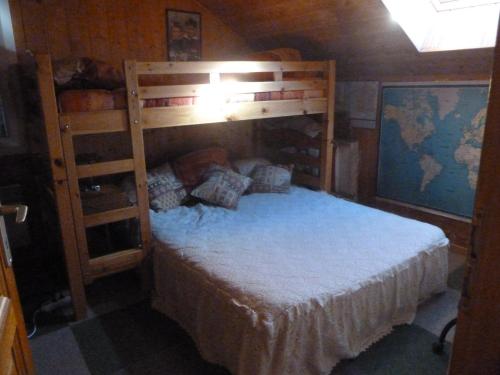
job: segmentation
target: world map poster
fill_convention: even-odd
[[[425,207],[465,217],[472,216],[487,109],[488,85],[469,86],[385,86],[382,91],[380,144],[377,195],[381,197]]]

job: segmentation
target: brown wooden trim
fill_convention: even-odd
[[[395,205],[403,207],[433,215],[438,216],[456,221],[458,221],[469,224],[473,221],[468,218],[440,211],[424,207],[418,206],[411,204],[380,197],[375,197],[375,201],[382,204],[386,203],[390,205]]]
[[[87,239],[85,226],[84,226],[82,205],[80,193],[78,170],[75,160],[73,137],[71,131],[71,123],[70,126],[61,132],[62,141],[64,150],[65,162],[68,178],[69,195],[73,216],[74,224],[74,228],[76,235],[78,251],[82,276],[84,281],[87,279],[89,270],[89,255]]]
[[[134,159],[123,159],[114,161],[104,162],[90,164],[78,165],[76,167],[76,172],[79,179],[84,178],[92,177],[129,172],[134,170]]]
[[[145,108],[142,111],[142,124],[144,129],[162,128],[166,127],[192,125],[245,120],[251,120],[278,117],[299,115],[324,113],[327,109],[327,100],[324,98],[314,98],[302,100],[287,100],[265,101],[234,103],[225,104],[223,108],[218,109],[213,106],[205,106],[201,105],[169,107]]]
[[[321,178],[310,175],[299,172],[294,172],[293,175],[293,181],[295,184],[308,186],[316,188],[320,188],[320,179]]]
[[[99,257],[90,259],[89,270],[89,279],[91,280],[115,273],[134,268],[140,265],[143,259],[143,249],[128,249]]]
[[[145,74],[199,74],[222,73],[243,73],[276,72],[278,71],[285,72],[298,72],[315,71],[319,72],[325,70],[325,61],[278,62],[260,61],[214,61],[212,62],[202,61],[200,62],[137,62],[137,67],[136,71],[138,75]]]
[[[279,81],[275,82],[271,81],[257,82],[221,82],[221,89],[225,94],[252,93],[279,91],[308,90],[324,90],[327,86],[327,80],[304,80],[302,81]],[[145,99],[179,97],[200,96],[207,93],[211,86],[210,84],[194,84],[192,85],[151,86],[144,86],[139,88],[139,99]]]
[[[145,254],[150,251],[151,234],[149,215],[149,200],[147,186],[147,179],[142,126],[144,119],[141,109],[138,94],[138,87],[139,89],[136,61],[125,61],[124,67],[126,79],[130,133],[132,142],[136,190],[139,210],[139,216],[141,236],[141,246]]]
[[[495,58],[485,126],[475,204],[472,222],[472,232],[461,299],[459,306],[458,318],[449,371],[449,375],[467,375],[471,374],[496,375],[500,373],[500,274],[499,270],[500,260],[500,176],[499,169],[500,147],[500,105],[500,28],[499,26],[495,51]]]
[[[65,161],[60,131],[51,60],[49,55],[39,53],[36,57],[37,69],[37,77],[46,136],[51,164],[51,168],[59,222],[69,284],[76,319],[83,319],[86,314],[86,299],[80,261],[78,253],[74,221],[71,208],[69,190],[65,165]]]
[[[321,163],[321,159],[304,154],[300,153],[289,153],[281,151],[279,152],[280,158],[287,159],[290,163],[306,165],[307,166],[320,167]]]
[[[327,70],[326,70],[325,74],[328,78],[327,110],[324,116],[324,124],[322,133],[321,154],[321,159],[320,186],[323,191],[331,192],[332,188],[334,149],[333,145],[334,131],[334,123],[335,83],[336,66],[335,61],[329,61]]]
[[[128,131],[128,115],[126,110],[108,110],[106,111],[78,112],[79,113],[65,113],[60,115],[60,120],[63,125],[64,126],[71,123],[71,129],[74,136],[78,135],[97,134]]]
[[[84,215],[84,223],[87,228],[115,222],[129,219],[134,218],[139,216],[139,209],[135,206],[127,207],[106,211],[88,215]]]

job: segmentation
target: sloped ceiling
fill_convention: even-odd
[[[492,71],[493,49],[483,49],[447,52],[419,53],[397,23],[392,20],[389,13],[380,0],[197,0],[217,15],[235,31],[245,38],[252,48],[259,50],[283,47],[298,48],[306,59],[336,59],[339,79],[370,80],[410,80],[487,79]]]

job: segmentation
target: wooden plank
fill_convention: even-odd
[[[9,0],[9,4],[13,31],[16,49],[18,57],[18,61],[21,62],[22,60],[22,55],[27,48],[26,45],[26,37],[24,29],[22,12],[22,8],[20,0]]]
[[[0,294],[0,374],[15,374],[14,370],[16,366],[16,362],[13,353],[14,340],[16,335],[17,326],[17,322],[13,307],[9,298]]]
[[[176,107],[144,108],[142,111],[142,124],[145,129],[160,128],[164,127],[190,125],[234,121],[268,118],[299,115],[309,114],[324,113],[327,109],[327,103],[325,98],[314,98],[316,99],[296,100],[264,101],[256,102],[233,103],[225,104],[219,107],[207,105],[180,106]]]
[[[124,159],[120,160],[81,165],[76,165],[76,170],[78,178],[85,178],[92,177],[129,172],[134,170],[134,159]]]
[[[298,153],[289,153],[281,151],[279,154],[281,158],[283,158],[289,162],[290,163],[299,164],[316,167],[319,167],[321,163],[321,159],[319,158],[313,157],[306,154]]]
[[[300,149],[311,148],[321,148],[321,140],[316,138],[312,138],[307,136],[302,133],[292,129],[288,129],[266,129],[262,130],[263,135],[262,137],[265,142],[271,144],[277,144],[283,147],[292,146],[296,147]]]
[[[499,342],[500,338],[500,275],[498,268],[500,257],[499,245],[500,241],[500,204],[498,187],[500,183],[499,163],[500,151],[499,145],[500,141],[500,108],[498,104],[500,100],[500,27],[497,36],[494,65],[490,90],[478,180],[472,224],[471,237],[461,298],[459,306],[458,318],[449,371],[450,375],[485,374],[498,374],[500,362]]]
[[[89,24],[87,21],[87,3],[80,0],[65,0],[64,5],[68,27],[68,34],[65,36],[68,38],[71,50],[71,55],[74,57],[82,57],[91,56],[91,44],[89,32]]]
[[[124,67],[126,79],[129,120],[132,145],[136,190],[139,210],[139,214],[142,248],[146,254],[149,251],[151,238],[151,234],[149,216],[149,204],[144,146],[141,111],[138,93],[138,79],[136,71],[136,61],[125,61]]]
[[[97,278],[134,268],[140,265],[144,257],[143,250],[141,249],[128,249],[99,257],[90,259],[89,270],[89,281],[92,281]]]
[[[104,111],[96,111],[88,112],[68,113],[62,114],[60,118],[61,123],[66,124],[71,123],[72,133],[74,135],[99,134],[126,131],[128,130],[128,115],[126,110],[108,110]]]
[[[321,189],[327,192],[331,192],[332,185],[334,150],[333,144],[334,130],[334,124],[335,82],[336,66],[335,61],[329,61],[327,71],[325,72],[328,78],[328,89],[327,110],[325,115],[322,134],[321,157],[321,170],[320,174],[321,182]]]
[[[67,179],[64,163],[64,156],[60,133],[59,122],[56,98],[50,54],[41,54],[36,55],[37,67],[37,74],[40,97],[46,136],[49,149],[50,164],[53,180],[58,181]]]
[[[87,304],[83,274],[77,241],[74,218],[73,218],[70,194],[68,182],[66,181],[54,181],[54,187],[55,195],[62,240],[65,260],[71,294],[72,302],[75,313],[76,320],[80,320],[85,318],[87,313]]]
[[[127,20],[126,7],[128,2],[124,1],[106,0],[106,16],[108,24],[108,35],[110,47],[108,63],[112,63],[114,67],[121,69],[121,67],[123,60],[127,55],[129,48],[127,36],[127,24],[133,20]]]
[[[87,15],[86,17],[91,49],[91,57],[104,61],[107,61],[110,57],[111,46],[108,31],[108,20],[106,10],[106,3],[102,0],[85,0]]]
[[[276,82],[272,81],[264,82],[221,82],[221,89],[226,95],[242,93],[251,93],[277,91],[308,90],[321,90],[327,87],[327,80],[304,80],[302,81],[282,81]],[[193,85],[152,86],[139,87],[139,99],[167,98],[171,97],[200,96],[206,94],[210,89],[210,84],[197,84]]]
[[[74,150],[73,137],[71,131],[71,123],[68,128],[61,132],[64,151],[66,168],[68,177],[69,197],[73,215],[74,225],[74,229],[76,236],[82,275],[84,282],[88,276],[89,258],[88,246],[85,227],[83,220],[83,211],[81,202],[79,182]]]
[[[297,61],[287,62],[283,61],[279,62],[271,61],[215,61],[211,62],[205,61],[197,62],[137,62],[137,74],[182,74],[219,73],[223,74],[228,73],[246,73],[269,72],[288,72],[325,71],[325,61]]]
[[[74,310],[76,319],[83,319],[86,314],[86,299],[80,260],[77,244],[76,234],[74,228],[74,220],[70,200],[70,195],[65,166],[65,159],[59,127],[56,98],[54,89],[52,68],[50,56],[46,54],[36,55],[37,69],[37,76],[46,135],[48,147],[57,208],[67,272]]]
[[[316,188],[320,188],[320,178],[314,176],[299,172],[294,171],[293,174],[293,180],[294,184],[303,185]]]
[[[71,55],[71,51],[70,42],[68,37],[69,33],[68,27],[69,25],[66,18],[66,14],[63,3],[60,1],[45,1],[45,11],[42,17],[46,26],[47,32],[47,43],[50,54],[54,60],[66,58]]]
[[[134,218],[139,216],[139,209],[135,206],[127,207],[106,211],[88,215],[84,215],[84,223],[87,228],[105,224],[129,219]]]
[[[42,16],[45,12],[45,4],[41,2],[21,0],[22,16],[22,21],[25,37],[26,48],[34,52],[48,52],[49,48],[48,43],[46,19]]]

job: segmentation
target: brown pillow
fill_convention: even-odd
[[[235,209],[241,196],[251,183],[252,182],[251,178],[239,174],[227,168],[215,165],[211,165],[205,174],[206,181],[194,189],[191,193],[192,196],[199,198],[209,203],[226,208]]]
[[[223,166],[229,166],[227,155],[227,151],[222,148],[214,147],[192,152],[176,159],[174,163],[174,169],[177,176],[182,182],[185,187],[193,187],[202,182],[203,176],[211,164],[215,164]]]
[[[261,166],[256,166],[252,174],[253,183],[249,189],[250,193],[287,193],[290,187],[293,167],[293,165],[259,165]]]

